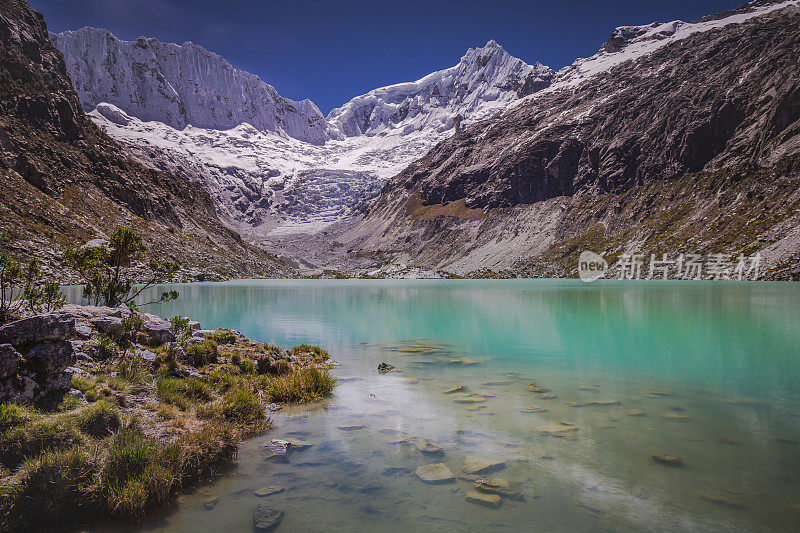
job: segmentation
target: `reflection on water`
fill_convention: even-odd
[[[800,515],[800,288],[790,284],[572,282],[570,281],[274,281],[179,286],[181,299],[153,309],[161,315],[188,314],[208,327],[231,327],[252,337],[287,346],[305,342],[324,345],[342,365],[335,372],[342,380],[333,398],[316,405],[285,409],[275,418],[275,431],[242,444],[238,466],[214,483],[180,498],[177,505],[145,526],[150,530],[253,530],[252,514],[258,503],[286,511],[278,530],[450,530],[467,531],[544,529],[560,531],[615,530],[755,529],[792,530]],[[312,446],[289,453],[288,462],[276,462],[262,445],[275,438],[302,439]],[[442,463],[455,479],[439,484],[424,483],[415,473],[419,466]],[[501,499],[475,503],[475,481],[482,476],[490,479]],[[486,475],[465,473],[465,459],[494,465]],[[397,367],[384,375],[375,370],[381,361]]]

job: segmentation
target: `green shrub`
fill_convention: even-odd
[[[328,370],[312,367],[302,369],[290,374],[269,378],[265,385],[265,389],[272,402],[298,402],[312,400],[331,393],[337,382],[336,378],[331,375]]]
[[[256,369],[256,364],[252,359],[246,358],[240,362],[239,367],[242,372],[247,374],[251,374],[255,373]]]
[[[23,426],[18,426],[8,430],[0,436],[0,462],[7,467],[15,468],[23,462],[25,458],[34,457],[48,450],[63,450],[81,442],[82,438],[72,420],[63,415],[34,421]]]
[[[188,408],[192,403],[201,402],[206,402],[212,400],[212,390],[208,384],[196,378],[161,378],[156,383],[156,395],[163,401],[175,405],[184,410]]]
[[[215,363],[218,359],[218,347],[217,342],[211,339],[207,339],[201,344],[190,344],[184,350],[187,364],[197,368],[210,364],[208,363]]]
[[[107,335],[101,334],[94,341],[97,347],[97,357],[102,360],[110,359],[115,357],[118,351],[118,345],[109,337]]]
[[[181,469],[185,483],[193,482],[211,477],[217,468],[235,458],[237,453],[237,438],[236,433],[230,425],[222,422],[215,422],[213,426],[209,425],[205,426],[199,431],[182,436],[178,443],[181,449]]]
[[[79,429],[91,436],[98,439],[111,435],[120,428],[122,421],[121,414],[117,406],[105,401],[99,401],[86,407],[77,415],[78,425]]]
[[[86,374],[73,374],[71,384],[71,388],[76,389],[85,394],[89,391],[93,390],[97,384],[97,380],[93,377]]]
[[[219,344],[228,345],[236,343],[237,338],[236,334],[229,330],[218,330],[208,335],[209,339],[213,340]]]
[[[318,346],[313,346],[305,344],[301,344],[292,348],[289,352],[292,355],[300,357],[304,355],[311,355],[316,363],[321,363],[327,361],[330,357],[328,352]]]
[[[12,519],[11,527],[23,529],[32,529],[42,527],[52,528],[57,524],[62,525],[71,523],[93,505],[92,491],[96,473],[96,467],[92,458],[79,447],[75,446],[65,450],[46,452],[25,462],[20,469],[19,483],[10,496],[11,506],[9,515]]]

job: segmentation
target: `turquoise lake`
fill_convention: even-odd
[[[274,431],[241,444],[238,464],[211,483],[179,498],[171,508],[143,525],[149,531],[252,531],[254,506],[263,503],[286,512],[278,531],[704,531],[735,530],[796,531],[800,520],[800,285],[775,283],[600,281],[588,284],[575,280],[272,280],[163,286],[181,291],[180,300],[145,308],[161,316],[188,315],[207,328],[231,328],[253,338],[288,347],[302,343],[317,344],[331,352],[340,382],[333,397],[311,405],[284,408],[273,415]],[[505,465],[485,477],[507,480],[516,497],[503,497],[499,509],[480,505],[466,499],[478,476],[464,473],[464,460],[478,457]],[[262,445],[273,438],[303,438],[314,446],[291,454],[288,463],[272,463]],[[457,479],[447,484],[424,484],[415,474],[415,469],[430,463],[444,463]],[[421,439],[431,439],[444,449],[444,455],[433,458],[416,448]],[[668,466],[654,461],[653,454],[681,457],[682,466]],[[259,498],[254,490],[277,485],[283,492]],[[382,375],[375,370],[382,361],[397,369]],[[214,498],[218,503],[209,511],[203,504]],[[444,393],[461,385],[464,392]]]

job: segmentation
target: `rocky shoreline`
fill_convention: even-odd
[[[333,364],[324,350],[303,344],[288,351],[227,329],[207,330],[183,316],[167,320],[123,306],[114,308],[67,305],[54,312],[31,315],[0,327],[0,524],[4,529],[21,530],[58,520],[70,527],[81,527],[103,518],[139,521],[151,510],[167,504],[174,495],[214,475],[220,467],[236,458],[237,441],[269,430],[269,414],[286,404],[312,400],[330,394],[337,380],[328,373]]]

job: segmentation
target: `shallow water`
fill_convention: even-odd
[[[795,530],[800,519],[800,284],[704,282],[582,282],[555,280],[499,281],[313,281],[247,281],[179,286],[180,300],[151,309],[165,317],[188,314],[209,328],[226,327],[287,347],[304,342],[324,346],[340,364],[334,373],[342,379],[333,398],[314,405],[285,409],[274,416],[275,430],[241,445],[237,466],[214,482],[178,499],[176,506],[144,525],[150,531],[253,531],[252,513],[258,503],[286,511],[278,531],[432,531],[759,530]],[[498,510],[466,501],[473,479],[462,471],[463,460],[474,455],[506,463],[503,469],[485,477],[506,479],[525,501],[504,498]],[[306,450],[292,452],[286,465],[268,461],[264,443],[282,437],[299,438],[314,445]],[[419,465],[444,462],[458,479],[449,484],[427,485],[412,473]],[[445,450],[441,458],[425,456],[404,438],[430,438]],[[563,422],[574,425],[565,439],[544,435],[541,429]],[[655,463],[651,454],[679,455],[684,466],[673,467]],[[255,496],[254,489],[277,484],[285,491],[266,497]],[[398,369],[382,375],[375,370],[381,361]],[[443,391],[461,384],[474,396]],[[528,391],[529,382],[551,390],[548,394]],[[202,504],[218,497],[212,511]]]

